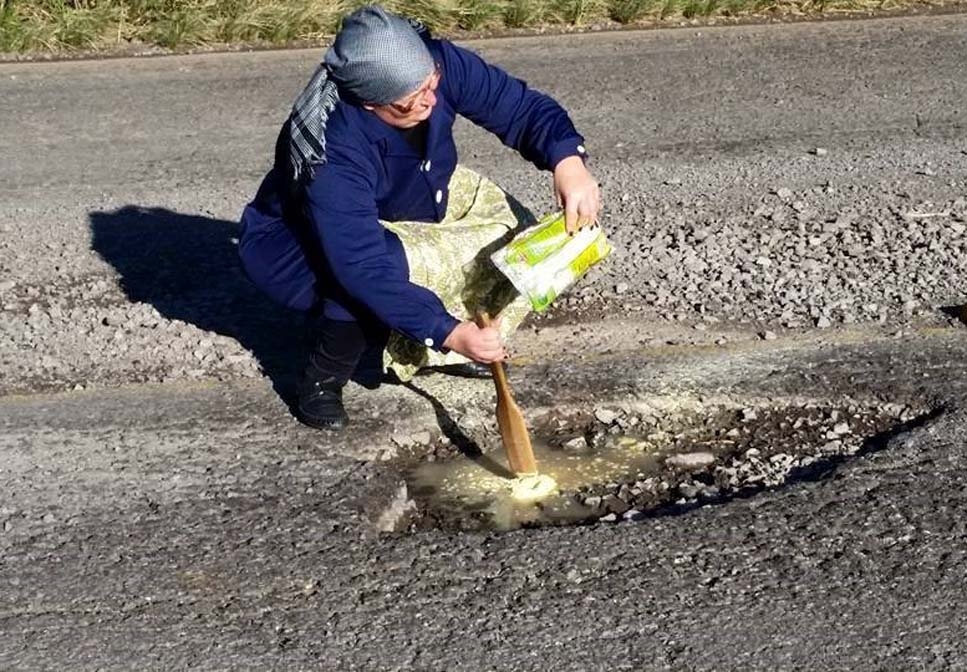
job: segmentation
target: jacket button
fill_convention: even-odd
[[[428,347],[433,347],[434,343],[433,339],[428,337],[424,340],[424,344]]]
[[[424,163],[424,164],[423,168],[425,172],[429,172],[431,168],[432,162],[432,161],[428,159]]]
[[[586,149],[584,145],[578,145],[576,148],[578,152],[578,153],[582,154],[586,153]]]
[[[442,190],[438,190],[435,195],[435,200],[437,204],[441,203],[443,198],[443,194]]]

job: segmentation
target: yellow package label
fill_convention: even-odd
[[[569,264],[572,273],[577,277],[581,277],[596,263],[605,257],[610,252],[610,248],[606,249],[607,245],[602,237],[595,239],[595,243],[587,248],[576,258]]]
[[[546,310],[554,300],[588,272],[590,268],[608,256],[612,250],[601,227],[586,227],[572,235],[567,233],[563,213],[554,213],[543,218],[534,227],[520,234],[506,246],[492,255],[493,262],[508,278],[521,293],[528,297],[534,310],[540,312]]]
[[[506,256],[508,263],[525,263],[530,266],[534,266],[562,247],[567,241],[569,237],[567,233],[564,215],[559,213],[546,216],[532,229],[519,238],[515,238],[507,247]]]

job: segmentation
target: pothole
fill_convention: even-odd
[[[949,317],[955,319],[967,327],[967,304],[961,304],[957,305],[944,306],[939,309]]]
[[[417,531],[432,528],[456,530],[508,530],[522,527],[631,521],[669,511],[718,502],[801,480],[813,480],[824,477],[846,458],[881,448],[890,437],[924,423],[937,413],[917,404],[842,402],[769,403],[744,406],[693,400],[685,404],[653,405],[636,403],[635,408],[547,414],[532,421],[532,437],[540,471],[557,480],[560,492],[539,502],[520,502],[511,497],[512,478],[493,428],[478,443],[442,439],[418,448],[410,458],[392,466],[404,472],[405,484],[391,507],[380,514],[381,529]]]

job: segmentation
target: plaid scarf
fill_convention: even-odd
[[[295,102],[290,117],[290,158],[294,181],[299,182],[305,174],[311,179],[314,175],[314,165],[325,163],[325,128],[330,114],[339,100],[338,86],[330,79],[327,65],[324,63],[317,68],[310,81]]]

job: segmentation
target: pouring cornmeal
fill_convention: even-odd
[[[612,249],[601,229],[595,225],[575,232],[567,229],[564,213],[552,213],[541,220],[537,225],[518,235],[505,247],[494,253],[491,258],[495,265],[530,302],[534,311],[543,312],[562,293],[610,253]],[[530,503],[557,493],[557,484],[553,478],[539,473],[524,418],[513,399],[502,362],[494,362],[491,366],[497,394],[496,415],[509,466],[518,477],[512,488],[512,498]],[[478,327],[490,326],[489,315],[480,312],[476,319]]]

